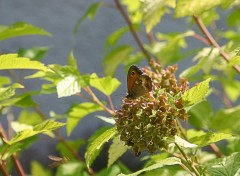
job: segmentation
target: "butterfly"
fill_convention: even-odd
[[[129,69],[128,71],[127,80],[128,95],[126,97],[131,99],[135,99],[141,96],[145,95],[150,92],[152,91],[152,82],[151,78],[142,71],[138,66],[134,65],[132,65]]]

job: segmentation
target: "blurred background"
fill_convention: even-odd
[[[67,64],[67,59],[70,51],[73,50],[74,54],[77,59],[79,69],[82,74],[95,72],[100,76],[104,76],[104,71],[102,62],[106,53],[104,47],[106,38],[113,32],[121,27],[126,26],[125,22],[114,5],[113,0],[101,0],[108,4],[100,8],[93,21],[85,20],[81,25],[78,31],[77,35],[73,35],[73,28],[79,18],[84,14],[87,9],[94,1],[80,0],[25,0],[0,0],[0,25],[9,25],[19,21],[23,21],[42,28],[51,33],[54,37],[36,36],[26,36],[5,40],[0,42],[0,53],[15,53],[21,48],[28,48],[40,46],[47,46],[51,47],[42,61],[46,64],[59,64],[63,65]],[[24,152],[21,158],[29,174],[30,160],[36,160],[47,166],[50,162],[47,156],[50,154],[57,154],[55,150],[56,141],[42,137],[42,139]],[[62,113],[66,111],[72,103],[79,103],[85,100],[75,96],[64,98],[57,98],[57,94],[52,95],[43,95],[34,97],[39,104],[42,111],[47,115],[52,111],[58,113]],[[96,114],[92,114],[79,122],[78,128],[74,130],[70,138],[75,139],[82,138],[87,139],[98,129],[106,124],[95,117]],[[175,19],[171,15],[163,17],[160,25],[153,30],[165,33],[180,31],[186,31],[188,28],[186,19]],[[118,90],[113,94],[112,98],[116,109],[120,107],[121,103],[121,99],[126,93],[126,72],[123,67],[119,67],[115,76],[119,79],[122,83]],[[128,152],[122,159],[123,162],[127,162],[131,169],[135,170],[140,168],[139,158],[136,158],[132,152]],[[98,170],[105,166],[107,161],[107,155],[105,151],[94,163],[94,168]],[[42,84],[33,79],[24,82],[25,86],[30,90],[39,90]],[[190,57],[179,63],[179,73],[192,64],[191,57]],[[204,44],[194,39],[186,39],[189,45],[189,49],[204,46]],[[132,44],[137,47],[133,38],[131,35],[125,35],[120,41],[120,43]],[[224,30],[225,24],[218,22],[218,28]],[[221,107],[217,100],[213,99],[214,107]],[[143,41],[147,41],[144,31],[141,35]],[[106,100],[105,96],[98,94],[102,100]],[[139,66],[145,66],[146,62],[142,61]],[[18,110],[12,114],[17,118]],[[84,149],[80,151],[82,158],[84,155]],[[61,129],[61,133],[66,134],[65,129]],[[1,74],[7,74],[0,71]],[[108,114],[101,114],[106,116]]]

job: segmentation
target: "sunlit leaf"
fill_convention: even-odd
[[[4,40],[9,38],[21,36],[30,35],[40,35],[51,36],[51,34],[43,29],[26,23],[24,22],[18,22],[8,26],[4,26],[4,30],[0,30],[0,40]]]
[[[200,147],[206,146],[211,144],[225,139],[229,139],[233,137],[233,135],[232,134],[222,133],[214,133],[210,131],[206,133],[202,131],[188,130],[187,135],[188,133],[188,138],[190,142],[195,144],[199,146]]]
[[[10,84],[11,83],[11,79],[9,77],[5,76],[0,76],[0,87],[4,86],[2,85]]]
[[[95,74],[91,76],[90,83],[91,86],[94,87],[103,93],[108,96],[112,94],[119,86],[121,84],[116,78],[112,78],[109,76],[101,78],[98,78]]]
[[[109,129],[105,128],[105,130],[101,130],[101,133],[97,133],[97,136],[94,136],[94,140],[90,140],[89,147],[88,145],[87,150],[85,154],[86,163],[88,168],[90,167],[92,163],[99,154],[102,149],[103,145],[107,142],[115,135],[116,131],[116,129],[115,128],[111,128]]]
[[[208,79],[206,80],[201,82],[197,85],[193,87],[185,92],[184,93],[182,97],[185,107],[190,106],[203,100],[207,94],[209,90],[209,85],[210,79]]]
[[[23,86],[17,83],[16,83],[12,85],[7,87],[1,88],[0,89],[0,101],[2,101],[11,97],[15,95],[15,89],[18,88],[23,88]]]
[[[96,14],[98,9],[101,7],[102,3],[100,2],[96,2],[92,4],[87,10],[84,14],[84,15],[79,18],[75,26],[74,27],[73,33],[75,34],[77,33],[79,28],[83,21],[87,18],[91,20],[93,20]]]
[[[108,157],[108,167],[109,167],[119,158],[127,151],[128,147],[129,146],[125,145],[125,142],[121,141],[119,136],[116,136],[113,140],[113,142],[110,147],[108,153],[109,154]]]
[[[176,143],[180,146],[186,148],[194,148],[198,147],[198,145],[190,143],[187,141],[183,139],[178,136],[175,136],[175,143]]]
[[[44,168],[41,164],[36,161],[31,161],[31,175],[34,176],[51,176],[52,174],[50,170],[46,168]]]
[[[96,117],[107,123],[114,125],[115,124],[115,120],[111,117],[97,116]]]
[[[81,91],[81,87],[78,81],[78,77],[74,75],[70,75],[64,78],[60,81],[57,84],[56,89],[57,87],[58,98],[70,96],[80,92]]]
[[[130,46],[129,46],[123,45],[125,46],[120,46],[114,49],[108,53],[104,60],[105,72],[106,75],[114,75],[115,71],[120,63],[124,62],[123,61],[128,59],[131,52],[132,52],[133,48]]]
[[[19,132],[15,134],[13,138],[10,140],[9,141],[5,139],[4,140],[7,144],[12,145],[18,142],[33,136],[38,134],[41,133],[49,132],[53,130],[57,129],[65,125],[65,123],[57,122],[56,122],[52,120],[48,120],[34,126],[33,129],[27,129]]]
[[[212,1],[204,0],[199,1],[197,0],[180,0],[182,1],[177,1],[175,15],[176,17],[180,17],[196,15],[200,15],[204,12],[209,10],[217,6],[224,4],[226,0],[216,0]],[[231,2],[233,2],[232,0]]]
[[[17,54],[2,54],[4,55],[0,55],[0,70],[11,69],[34,69],[38,70],[47,71],[48,69],[45,65],[37,61],[32,61],[28,58],[20,57],[19,58]]]
[[[156,169],[169,165],[172,165],[181,164],[181,160],[178,158],[174,157],[170,157],[168,158],[167,158],[157,162],[157,163],[145,168],[131,174],[126,175],[124,174],[120,174],[117,176],[135,176],[139,175],[144,172],[150,171]]]
[[[235,176],[239,175],[240,171],[240,153],[234,153],[230,155],[230,156],[216,160],[217,161],[213,163],[209,163],[205,166],[207,167],[207,171],[212,175],[216,175],[223,176],[223,175],[230,176]]]
[[[20,114],[18,118],[18,121],[21,123],[33,126],[38,124],[42,122],[43,120],[41,116],[39,115],[40,114],[34,111],[28,111],[30,110],[23,109]],[[30,117],[32,118],[29,118]]]
[[[148,33],[153,29],[154,25],[155,26],[159,23],[162,16],[164,15],[165,11],[165,4],[163,0],[142,0],[141,3],[142,3],[143,13],[143,20],[146,27],[147,34]]]
[[[74,106],[70,109],[68,113],[67,124],[67,134],[70,135],[72,131],[77,125],[82,118],[91,113],[98,111],[103,110],[103,108],[96,104],[94,103],[87,102]]]

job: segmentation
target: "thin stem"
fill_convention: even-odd
[[[14,164],[17,170],[18,174],[18,175],[23,176],[25,176],[26,175],[24,170],[21,164],[15,154],[14,153],[11,157]],[[5,132],[0,122],[0,137],[3,139],[7,139]]]
[[[210,45],[209,41],[205,38],[198,34],[194,34],[193,37],[203,42],[204,44],[209,45]]]
[[[81,157],[80,157],[76,151],[76,150],[73,149],[65,140],[58,131],[57,134],[59,140],[71,153],[79,162],[84,162]],[[89,173],[89,174],[94,175],[95,174],[92,168],[90,168],[88,169]]]
[[[115,111],[115,108],[113,104],[111,96],[107,96],[110,106],[113,111]]]
[[[91,95],[94,102],[98,104],[100,106],[107,112],[112,115],[113,115],[116,113],[110,109],[103,104],[96,96],[92,91],[90,87],[86,87],[84,88],[87,93],[89,93],[89,95]]]
[[[194,173],[198,176],[200,176],[199,172],[198,171],[195,167],[191,162],[191,161],[188,157],[187,155],[176,142],[175,144],[176,146],[180,152],[183,156],[185,160],[192,169]]]
[[[120,12],[125,20],[127,24],[128,25],[131,32],[135,40],[142,52],[145,56],[149,63],[152,58],[150,54],[148,53],[143,44],[143,43],[140,38],[138,34],[135,30],[133,25],[127,14],[123,8],[120,2],[118,1],[120,0],[114,0],[117,7]]]
[[[3,175],[4,176],[9,176],[8,172],[5,165],[4,166],[3,160],[0,160],[0,170]]]
[[[148,39],[151,45],[152,44],[155,42],[154,36],[152,31],[148,33],[146,33]]]
[[[211,143],[213,144],[210,144],[211,149],[213,150],[216,155],[220,158],[223,158],[224,156],[221,152],[218,147],[215,143]]]
[[[214,47],[219,49],[220,54],[223,58],[225,61],[229,62],[230,60],[230,56],[222,50],[220,46],[213,37],[210,33],[206,27],[203,23],[201,19],[199,17],[195,16],[193,16],[193,17],[196,22],[196,23],[202,32],[206,37],[206,38],[210,44]],[[236,65],[232,67],[238,72],[239,74],[240,72],[240,67]]]
[[[189,167],[187,167],[182,163],[180,163],[181,167],[184,169],[193,176],[196,176],[187,168]]]

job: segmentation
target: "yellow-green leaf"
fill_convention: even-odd
[[[9,69],[34,69],[39,70],[46,71],[49,69],[40,62],[36,61],[32,61],[28,58],[22,57],[18,57],[18,54],[3,54],[5,55],[0,55],[0,70]]]
[[[108,157],[108,167],[109,167],[120,157],[127,151],[128,147],[128,146],[124,144],[126,143],[120,140],[120,136],[116,136],[113,140],[113,142],[110,147],[108,153],[109,154]]]
[[[159,161],[157,161],[157,163],[145,168],[131,174],[126,174],[128,175],[122,174],[117,175],[119,176],[135,176],[139,175],[144,172],[150,171],[156,169],[169,165],[172,165],[181,164],[181,160],[178,158],[174,157],[170,157]]]
[[[24,22],[18,22],[8,26],[6,26],[2,27],[2,30],[0,30],[0,41],[3,40],[10,38],[21,36],[30,35],[40,35],[51,36],[51,34],[45,30],[41,28],[28,24]]]
[[[121,84],[116,78],[112,78],[109,76],[101,78],[98,78],[96,74],[92,74],[94,75],[91,75],[90,84],[93,88],[94,87],[103,93],[108,96],[112,94],[119,86]]]
[[[201,82],[197,85],[193,87],[184,93],[182,97],[184,104],[185,107],[187,107],[197,103],[203,100],[207,94],[209,90],[209,85],[210,79],[208,79],[206,80]]]
[[[95,138],[94,139],[93,141],[90,141],[90,143],[85,154],[86,163],[88,168],[90,167],[92,163],[98,155],[100,152],[104,144],[110,140],[116,133],[116,129],[114,127],[106,130],[105,130]]]

